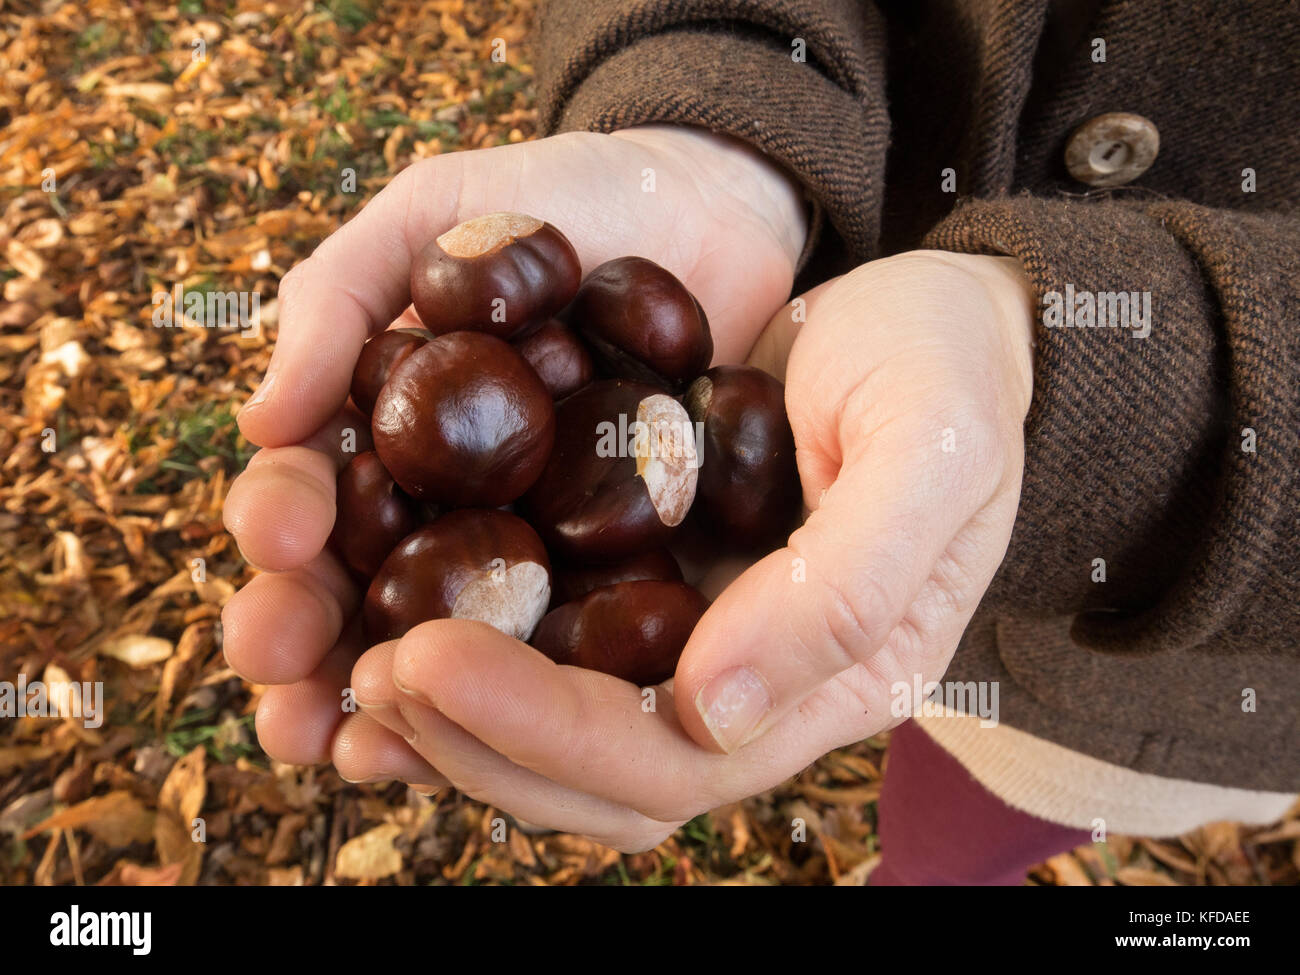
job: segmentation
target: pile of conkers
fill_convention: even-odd
[[[379,334],[366,343],[355,369],[350,397],[370,419],[374,450],[357,455],[339,474],[332,548],[367,589],[363,613],[369,641],[393,640],[423,621],[441,618],[477,619],[532,645],[554,659],[646,684],[667,679],[708,601],[684,577],[667,544],[686,529],[717,550],[759,550],[781,541],[798,512],[800,492],[781,382],[746,365],[709,368],[714,346],[703,307],[670,272],[639,256],[608,261],[582,279],[579,260],[570,242],[551,224],[519,213],[494,213],[461,223],[429,243],[413,264],[410,295],[424,329],[399,328]]]

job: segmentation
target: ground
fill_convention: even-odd
[[[267,759],[251,730],[260,691],[227,669],[219,647],[219,608],[252,575],[220,523],[224,493],[251,453],[232,421],[265,369],[275,334],[277,280],[408,163],[437,153],[535,138],[530,3],[456,0],[364,2],[50,0],[0,4],[0,249],[0,590],[0,681],[104,681],[107,715],[98,728],[55,716],[0,720],[0,882],[12,884],[272,884],[371,883],[856,884],[876,858],[875,807],[888,736],[832,753],[780,788],[694,820],[652,852],[624,856],[573,835],[526,835],[503,814],[451,791],[429,800],[401,786],[349,786],[328,767],[288,767]],[[1300,807],[1285,821],[1261,830],[1221,824],[1161,843],[1113,837],[1040,865],[1029,876],[1033,884],[1295,884],[1300,881]],[[152,326],[153,296],[181,281],[186,292],[248,291],[263,295],[261,335]]]

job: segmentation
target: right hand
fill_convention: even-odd
[[[256,714],[259,739],[270,756],[298,765],[334,761],[345,778],[441,784],[442,778],[398,736],[367,715],[341,708],[353,661],[365,648],[355,619],[362,595],[325,544],[335,519],[335,474],[346,461],[339,436],[345,427],[357,430],[357,451],[368,449],[368,424],[347,402],[352,371],[364,341],[399,319],[419,324],[408,304],[409,266],[425,243],[466,218],[497,210],[518,210],[548,220],[570,238],[586,272],[607,259],[634,254],[657,261],[682,279],[708,312],[718,363],[743,361],[765,324],[789,294],[807,226],[797,188],[759,154],[736,142],[696,129],[649,125],[609,135],[574,133],[507,147],[435,157],[408,168],[281,282],[278,338],[267,376],[239,416],[241,431],[261,449],[230,488],[223,515],[247,562],[263,570],[223,608],[224,648],[229,664],[248,680],[267,685]]]

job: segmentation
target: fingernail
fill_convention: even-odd
[[[398,708],[386,705],[379,706],[367,705],[358,700],[356,703],[362,712],[370,715],[381,724],[403,737],[409,742],[414,738],[415,734],[414,730],[401,714]]]
[[[696,695],[695,702],[698,712],[720,747],[729,754],[753,739],[760,723],[772,707],[772,699],[766,683],[756,672],[747,667],[738,667],[713,677]]]
[[[436,705],[422,692],[416,689],[405,686],[395,674],[393,679],[396,687],[403,695],[424,706],[436,709]]]
[[[406,742],[414,748],[417,744],[417,734],[410,719],[406,715],[405,710],[399,703],[398,710],[402,716],[404,724],[410,729],[408,733],[403,733]]]
[[[264,377],[258,388],[254,394],[244,405],[244,409],[261,405],[269,396],[276,378],[276,373],[270,370]]]
[[[412,783],[408,786],[422,796],[431,797],[439,793],[440,787],[429,785]]]

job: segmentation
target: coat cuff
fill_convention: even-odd
[[[1082,203],[1015,198],[968,202],[932,230],[926,246],[960,252],[1011,255],[1021,260],[1037,296],[1034,398],[1025,424],[1026,462],[1020,509],[1008,553],[984,605],[1020,615],[1077,612],[1071,636],[1096,650],[1153,653],[1217,642],[1257,650],[1295,644],[1285,631],[1292,625],[1300,544],[1295,528],[1296,471],[1300,465],[1300,419],[1297,342],[1288,329],[1288,310],[1300,307],[1300,237],[1294,220],[1211,210],[1186,203]],[[1099,579],[1097,559],[1104,559],[1105,581]],[[1131,303],[1126,324],[1121,294]]]
[[[652,123],[695,125],[742,140],[784,167],[804,188],[814,211],[800,268],[811,264],[822,278],[875,256],[878,239],[888,122],[884,96],[883,23],[872,6],[855,3],[721,2],[646,5],[623,1],[599,6],[566,0],[550,3],[542,23],[539,112],[544,132],[611,131]],[[795,37],[805,42],[806,61],[793,59]]]

